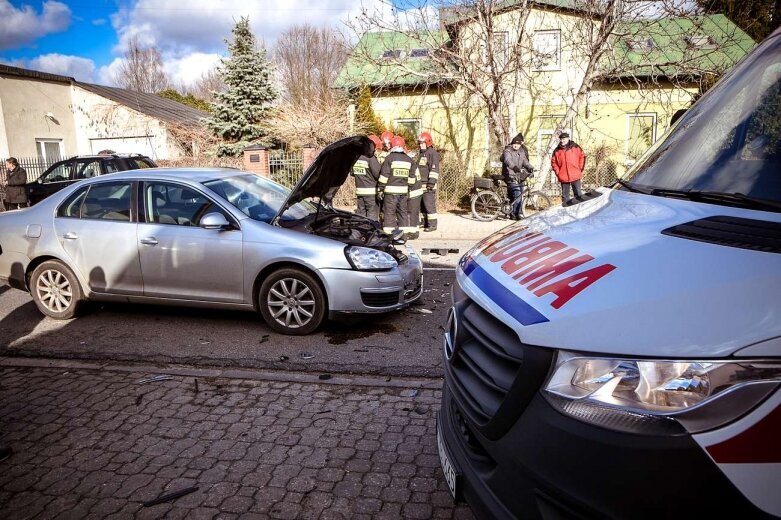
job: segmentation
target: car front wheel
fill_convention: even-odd
[[[270,327],[281,333],[291,335],[304,335],[315,331],[324,321],[326,314],[326,299],[318,281],[310,274],[298,269],[290,268],[285,268],[274,272],[263,281],[258,296],[258,307],[264,319]]]
[[[74,273],[62,262],[55,260],[49,260],[36,267],[30,278],[30,288],[33,299],[40,312],[55,319],[70,319],[76,316],[83,299],[82,290]]]

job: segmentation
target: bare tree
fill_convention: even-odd
[[[553,2],[486,0],[426,0],[422,9],[389,17],[384,13],[365,10],[350,26],[359,35],[375,32],[374,38],[386,41],[362,46],[363,38],[353,51],[353,58],[364,62],[376,84],[402,85],[422,95],[437,94],[446,110],[446,125],[464,124],[458,113],[479,113],[488,120],[490,132],[497,143],[507,143],[517,118],[512,107],[522,107],[530,119],[549,107],[564,107],[564,115],[557,120],[541,162],[546,174],[550,168],[549,156],[557,143],[557,134],[580,120],[592,89],[605,82],[615,82],[646,95],[656,95],[658,85],[687,85],[716,76],[731,64],[721,60],[708,60],[708,54],[717,55],[740,38],[740,34],[726,35],[717,43],[708,39],[707,19],[698,16],[691,3],[679,0],[581,0],[557,7]],[[662,63],[659,49],[654,49],[643,59],[642,46],[648,42],[637,33],[648,30],[675,31],[682,27],[689,33],[658,35],[660,41],[691,38],[691,48],[674,49]],[[651,22],[650,17],[677,16],[678,22],[671,24]],[[442,134],[462,135],[464,128],[444,128]],[[628,46],[640,48],[640,52],[629,58]],[[556,31],[545,31],[550,25],[555,16]],[[426,59],[412,59],[415,50]],[[546,175],[540,175],[538,183],[544,182]],[[362,77],[351,78],[360,85]],[[432,13],[437,13],[438,20],[432,20]]]
[[[217,69],[215,68],[205,73],[198,79],[186,90],[197,98],[202,99],[210,103],[214,103],[216,99],[214,94],[218,92],[223,92],[226,90],[226,86]]]
[[[339,71],[344,64],[347,56],[347,49],[343,37],[336,29],[329,27],[317,27],[307,24],[293,26],[282,34],[277,41],[273,53],[283,88],[286,101],[295,104],[332,98],[331,88]]]
[[[348,108],[348,100],[338,96],[334,96],[323,99],[315,99],[305,103],[286,103],[276,109],[275,113],[266,123],[270,133],[287,144],[296,147],[307,145],[313,145],[318,148],[322,148],[332,142],[350,135],[367,131],[360,125],[351,124]]]
[[[137,38],[133,37],[128,44],[128,48],[124,55],[124,59],[115,78],[115,82],[119,87],[140,92],[151,93],[156,93],[168,88],[169,81],[162,67],[162,61],[160,53],[153,47],[142,47]]]

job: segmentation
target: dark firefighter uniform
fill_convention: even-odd
[[[416,239],[419,232],[421,200],[425,190],[421,181],[421,174],[416,164],[414,181],[410,188],[408,203],[408,226],[404,228],[404,232]]]
[[[412,159],[401,151],[391,150],[382,165],[378,185],[378,192],[383,196],[383,231],[390,233],[395,229],[403,230],[408,227],[408,198],[410,187],[414,184],[416,177],[416,166]]]
[[[375,156],[368,157],[361,155],[354,165],[351,172],[354,177],[355,181],[357,204],[357,214],[375,220],[379,220],[379,210],[376,199],[377,195],[377,184],[380,173],[380,164],[378,160]]]
[[[418,170],[421,180],[423,190],[422,195],[422,205],[424,225],[424,230],[433,231],[437,229],[437,221],[438,217],[436,207],[437,192],[436,191],[438,182],[440,167],[440,155],[434,148],[428,147],[420,153],[418,160]]]

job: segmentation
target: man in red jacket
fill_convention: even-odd
[[[582,175],[585,164],[586,156],[581,147],[576,143],[571,141],[568,133],[564,132],[559,135],[560,144],[555,150],[552,157],[552,167],[562,187],[562,202],[565,206],[574,203],[570,196],[570,188],[574,192],[574,196],[577,201],[582,201],[581,181]]]

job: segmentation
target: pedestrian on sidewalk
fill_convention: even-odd
[[[432,136],[427,132],[422,132],[418,138],[420,152],[417,165],[421,180],[422,186],[425,191],[422,194],[422,205],[424,225],[424,232],[430,232],[437,230],[437,213],[436,204],[437,194],[436,190],[439,176],[440,155],[434,147]]]
[[[392,233],[399,230],[403,230],[409,227],[408,212],[408,199],[410,188],[416,181],[416,167],[414,162],[405,152],[405,143],[403,138],[395,135],[392,140],[390,152],[381,166],[377,189],[378,195],[383,201],[383,230],[387,233]]]
[[[508,197],[513,202],[512,213],[512,217],[516,220],[522,219],[522,205],[521,201],[522,191],[522,182],[531,175],[533,174],[533,168],[528,159],[529,155],[528,150],[524,143],[524,138],[522,133],[518,133],[505,148],[501,156],[502,170],[502,177],[507,185]]]
[[[380,172],[380,164],[376,156],[377,151],[381,150],[382,143],[379,137],[375,135],[370,135],[369,138],[375,146],[374,151],[370,156],[361,155],[353,166],[351,173],[354,177],[357,203],[357,207],[356,214],[367,217],[375,221],[379,221],[379,210],[376,198],[377,196],[377,185]]]
[[[5,210],[16,209],[29,206],[28,198],[24,186],[27,182],[27,173],[25,169],[19,166],[18,161],[15,157],[9,157],[6,161],[7,183],[5,199]]]
[[[561,185],[562,193],[562,205],[567,206],[573,204],[575,199],[579,202],[583,200],[582,196],[581,183],[582,175],[586,160],[586,156],[581,147],[576,143],[570,139],[570,135],[566,132],[562,132],[559,136],[559,145],[555,150],[551,159],[552,167]],[[570,195],[571,189],[574,194],[574,200]]]

